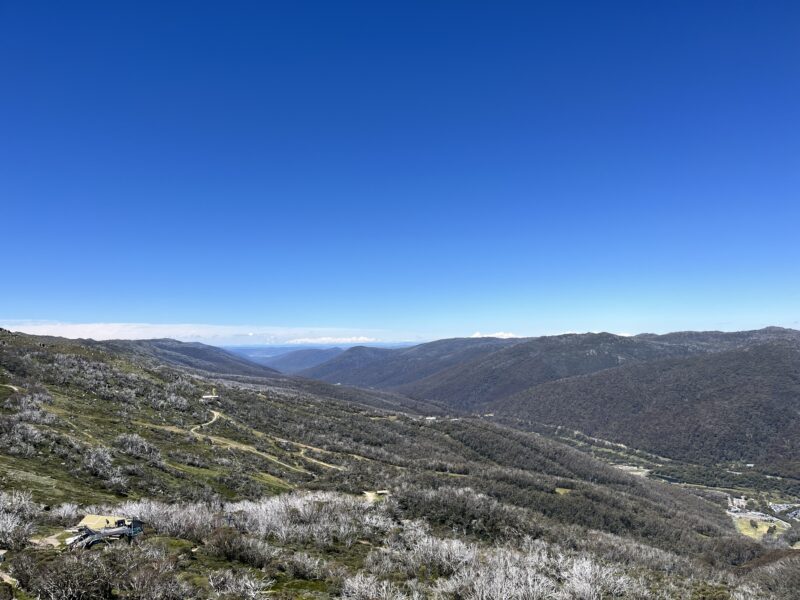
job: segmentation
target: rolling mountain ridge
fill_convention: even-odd
[[[435,341],[407,348],[391,349],[361,346],[350,348],[336,357],[315,367],[301,371],[297,374],[306,377],[336,383],[342,383],[363,387],[391,388],[414,382],[425,377],[476,358],[487,355],[499,349],[519,343],[518,339],[482,338],[458,338]]]

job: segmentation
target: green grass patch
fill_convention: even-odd
[[[778,522],[770,523],[770,522],[751,519],[744,517],[733,517],[737,530],[742,534],[753,539],[760,540],[766,535],[771,527],[775,527],[776,535],[789,528],[785,524]]]

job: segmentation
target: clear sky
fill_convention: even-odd
[[[0,293],[0,323],[7,327],[96,337],[161,335],[221,341],[410,340],[500,332],[522,335],[595,330],[629,333],[686,329],[744,329],[773,324],[800,328],[800,2],[664,2],[329,2],[42,2],[0,1]]]

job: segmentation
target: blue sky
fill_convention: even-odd
[[[251,342],[409,340],[500,332],[524,335],[596,330],[629,333],[686,329],[742,329],[774,324],[800,328],[800,4],[793,2],[226,2],[46,3],[0,2],[0,237],[5,251],[0,282],[0,323],[10,328],[99,337],[166,335],[224,343]]]

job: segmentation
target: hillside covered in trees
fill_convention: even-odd
[[[423,417],[399,396],[283,377],[228,376],[181,366],[120,345],[28,336],[2,331],[0,345],[0,544],[11,549],[6,567],[22,589],[44,598],[248,598],[268,589],[279,598],[487,598],[686,597],[709,590],[743,598],[778,597],[793,564],[790,535],[774,536],[762,544],[739,535],[725,512],[723,495],[696,495],[678,487],[633,476],[558,442],[472,417]],[[120,513],[145,520],[149,533],[135,546],[65,553],[29,542],[77,521],[81,514],[100,511]],[[62,595],[78,579],[93,582],[92,595]],[[203,398],[214,387],[218,398]]]
[[[672,458],[709,464],[730,461],[756,463],[768,471],[797,478],[800,473],[800,448],[798,444],[800,384],[800,332],[790,329],[770,328],[743,332],[681,332],[663,335],[645,334],[626,338],[609,334],[574,334],[537,338],[489,341],[473,349],[474,340],[445,340],[408,349],[382,350],[380,354],[361,353],[354,348],[304,374],[319,374],[327,381],[342,379],[356,385],[372,385],[455,411],[490,413],[540,425],[562,426]],[[418,371],[400,381],[371,377],[408,354],[424,354],[437,347],[462,348],[437,361],[435,372]],[[346,361],[348,354],[364,356],[356,370]],[[463,348],[473,348],[467,356]]]

